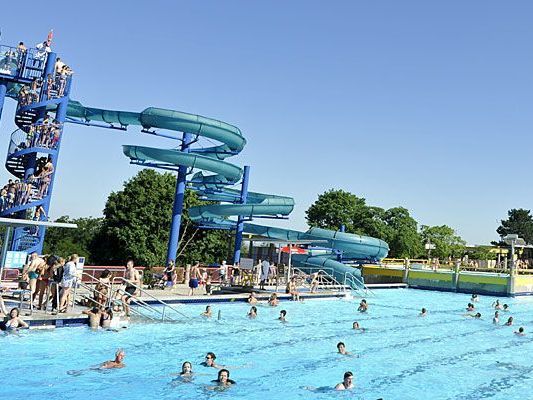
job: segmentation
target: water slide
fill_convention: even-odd
[[[217,141],[220,145],[204,148],[191,148],[186,153],[176,149],[167,149],[130,145],[123,146],[123,153],[135,162],[177,166],[182,165],[199,171],[189,179],[189,185],[203,197],[218,203],[190,208],[189,213],[192,220],[203,226],[225,228],[234,227],[236,222],[229,218],[238,216],[249,217],[282,217],[291,214],[295,202],[291,197],[249,192],[246,204],[232,204],[240,195],[240,191],[229,188],[241,180],[243,173],[243,169],[225,160],[241,152],[247,142],[237,127],[217,120],[177,111],[151,107],[141,112],[118,111],[87,107],[76,101],[71,100],[68,105],[67,118],[82,123],[103,123],[115,125],[125,128],[129,126],[140,126],[146,132],[155,129],[161,129],[169,132],[170,137],[180,141],[183,132],[189,133],[195,137],[202,137]],[[312,228],[305,232],[245,223],[244,232],[259,235],[266,238],[290,241],[301,240],[309,241],[312,246],[328,247],[329,251],[318,254],[297,255],[293,258],[295,266],[302,268],[311,267],[320,267],[332,269],[337,280],[343,281],[347,274],[360,277],[359,271],[338,261],[338,253],[342,252],[343,259],[352,259],[374,261],[385,257],[388,252],[388,245],[384,241],[370,237],[316,228]],[[17,88],[11,88],[10,93],[15,94]]]

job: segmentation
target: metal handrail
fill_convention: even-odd
[[[107,298],[107,305],[100,303],[93,299],[89,299],[102,307],[109,307],[113,301],[115,294],[120,294],[119,292],[120,288],[116,289],[113,294],[113,286],[100,281],[94,276],[82,271],[81,276],[87,276],[94,280],[99,284],[101,284],[108,288],[109,288],[109,294],[106,294],[100,291],[95,288],[91,288],[88,284],[83,283],[80,279],[79,284],[87,290],[95,292],[99,294],[104,294]],[[158,310],[150,306],[146,303],[142,301],[138,301],[138,299],[134,298],[134,301],[144,308],[148,308],[149,310],[154,311],[158,314]],[[156,320],[148,315],[146,315],[135,309],[129,309],[138,315],[152,320]]]
[[[335,278],[333,274],[326,271],[328,269],[333,273],[333,269],[329,268],[321,268],[319,267],[313,268],[305,267],[314,273],[318,273],[320,278],[326,277],[335,283],[333,284],[326,284],[322,281],[319,281],[319,287],[327,288],[338,287],[341,291],[342,284]],[[310,275],[300,269],[295,267],[293,270],[308,276]],[[304,282],[303,286],[310,286],[312,284]]]
[[[180,311],[176,308],[168,304],[154,296],[149,293],[140,287],[132,283],[128,280],[122,277],[114,277],[112,280],[113,283],[116,280],[120,280],[124,283],[130,286],[132,286],[139,290],[141,294],[146,296],[156,301],[160,304],[164,306],[163,311],[163,319],[165,314],[164,311],[166,307],[170,308],[172,310],[183,317],[184,317],[188,319],[190,318],[185,314]]]

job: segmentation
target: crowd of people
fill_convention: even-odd
[[[10,179],[0,192],[0,211],[29,203],[41,199],[48,194],[48,191],[54,171],[54,166],[51,156],[37,158],[35,171],[24,181]],[[47,218],[42,207],[34,207],[28,211],[27,219],[42,220]]]

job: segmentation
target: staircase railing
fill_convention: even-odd
[[[141,304],[146,307],[160,315],[163,322],[165,319],[174,320],[169,318],[166,312],[167,308],[173,311],[177,314],[187,319],[188,321],[189,317],[176,308],[169,304],[154,296],[147,291],[137,285],[134,284],[122,277],[114,277],[112,281],[112,287],[115,283],[115,281],[119,281],[120,285],[124,284],[135,287],[137,291],[139,291],[141,295],[155,301],[158,304],[162,306],[162,310],[152,307],[142,299],[137,296],[133,295],[129,297],[137,304]],[[123,290],[120,290],[125,294],[128,293]]]

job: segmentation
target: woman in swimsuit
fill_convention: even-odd
[[[19,329],[29,329],[29,325],[24,321],[20,317],[20,312],[18,308],[14,308],[10,311],[9,315],[9,319],[6,321],[5,326],[8,331],[15,331]]]
[[[236,383],[236,382],[229,378],[230,374],[228,370],[226,369],[222,369],[218,372],[218,376],[217,380],[214,380],[213,383],[217,383],[218,386],[227,387],[228,387]]]

